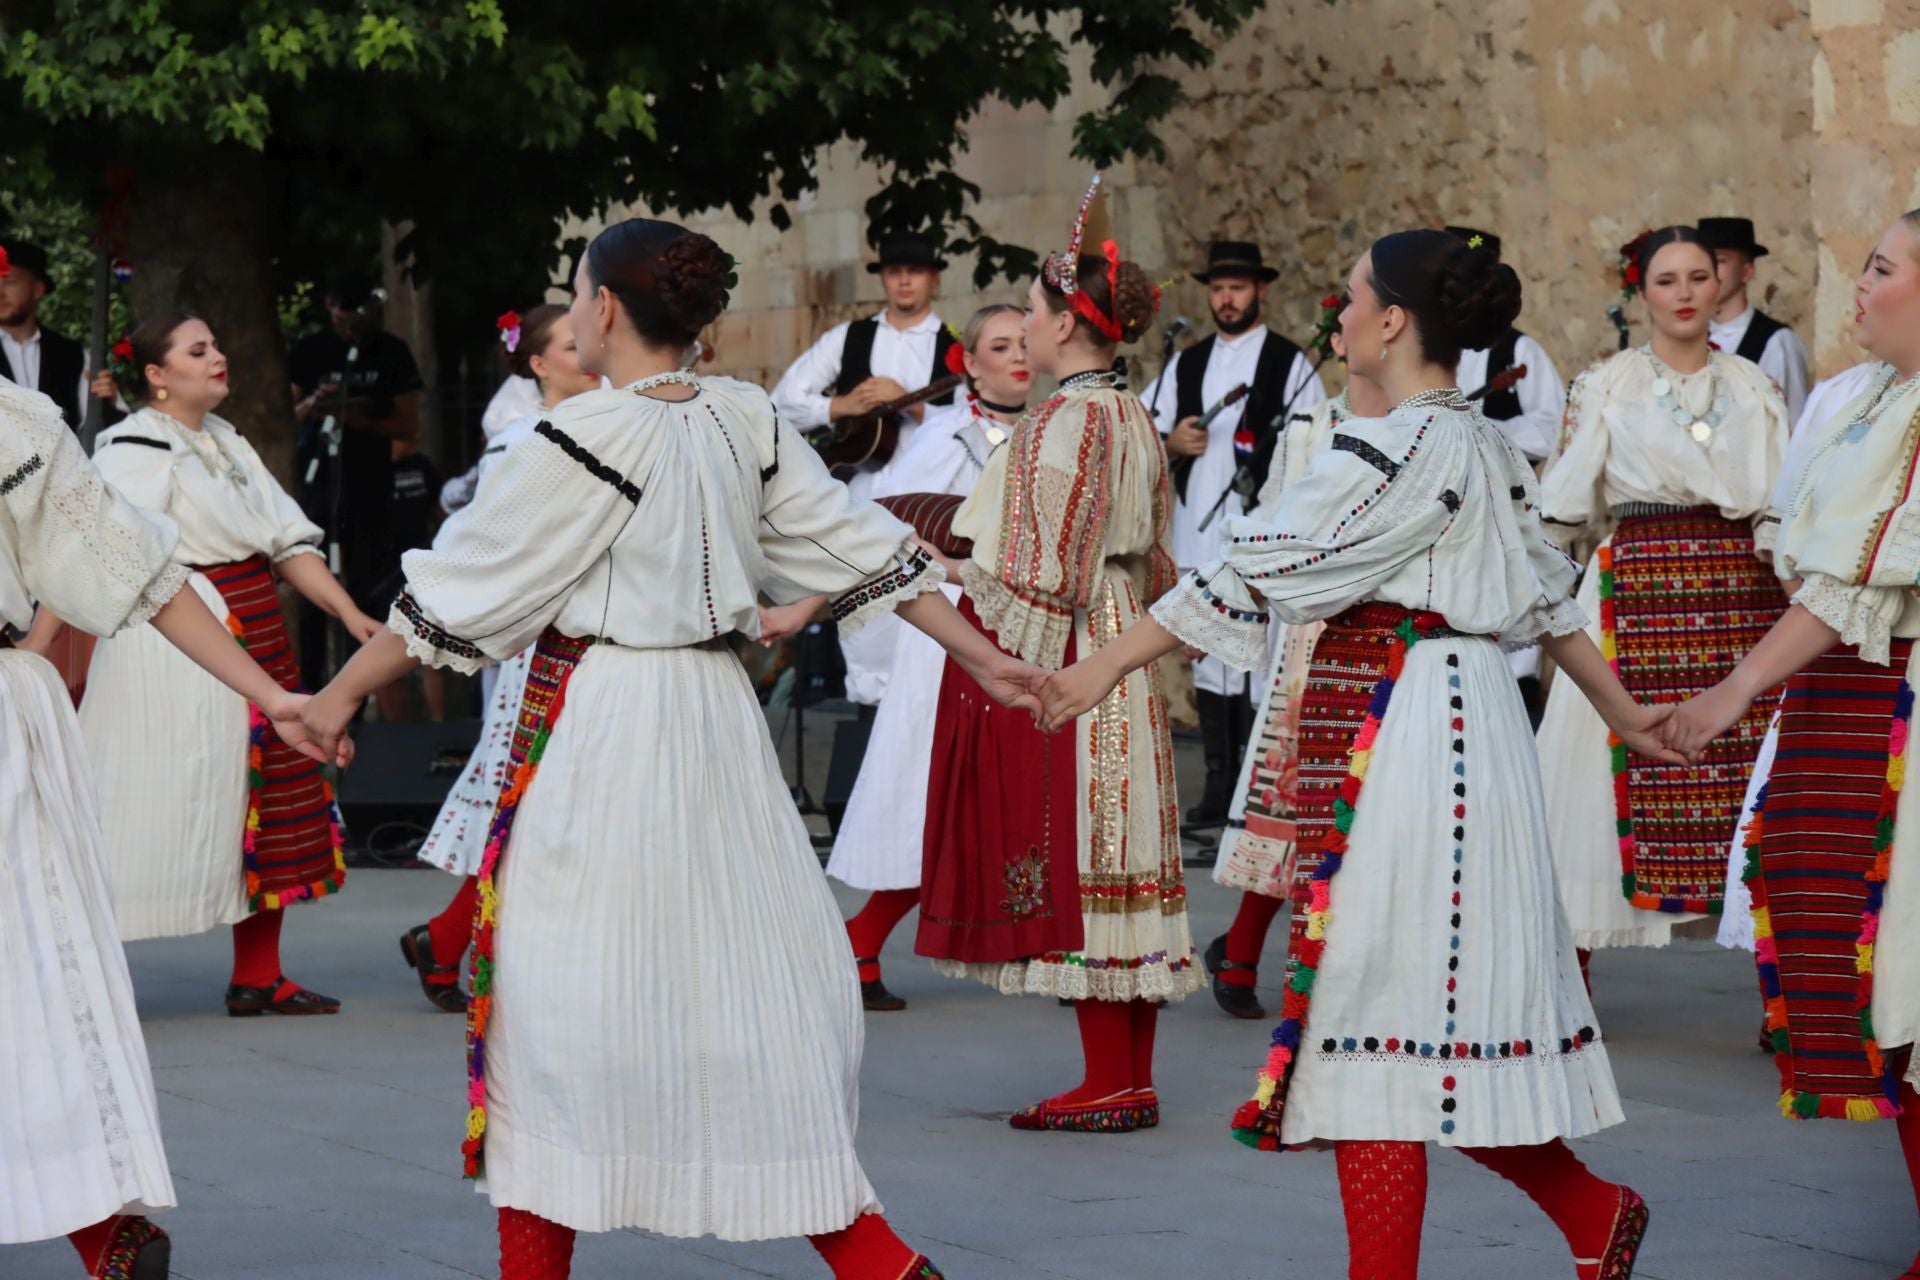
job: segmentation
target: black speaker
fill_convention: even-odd
[[[859,718],[840,721],[835,728],[822,804],[831,831],[837,833],[849,801],[865,755],[873,724],[872,708],[862,707]]]
[[[356,750],[354,764],[342,774],[336,797],[352,836],[361,840],[376,826],[397,821],[429,828],[448,793],[463,772],[477,744],[482,723],[475,718],[440,722],[362,723],[352,729]]]

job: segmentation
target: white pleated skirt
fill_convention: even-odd
[[[1712,918],[1695,913],[1670,913],[1633,907],[1622,892],[1622,870],[1611,754],[1606,724],[1571,679],[1557,679],[1551,687],[1537,740],[1550,825],[1552,853],[1567,916],[1577,948],[1590,949],[1635,946],[1665,947],[1677,936],[1712,936]],[[1599,570],[1590,561],[1577,600],[1591,620],[1587,634],[1599,645]]]
[[[150,1068],[109,896],[94,787],[67,690],[50,664],[22,651],[0,650],[0,1245],[55,1238],[121,1213],[142,1213],[177,1203],[161,1141]]]
[[[855,889],[873,891],[915,888],[921,884],[923,839],[937,705],[947,656],[944,648],[913,626],[898,624],[887,689],[876,714],[866,752],[836,837],[827,874]],[[951,584],[940,588],[956,605],[962,592]]]
[[[516,1207],[584,1231],[645,1228],[668,1236],[750,1240],[834,1232],[879,1206],[854,1148],[864,1027],[856,973],[843,922],[782,777],[760,708],[738,659],[724,649],[637,650],[596,644],[576,668],[559,722],[516,819],[502,877],[487,1066],[486,1190],[495,1205]]]
[[[249,715],[247,702],[192,662],[148,624],[98,642],[79,719],[99,787],[106,854],[120,936],[126,940],[194,935],[248,917],[243,844],[248,800]],[[202,574],[194,573],[188,581],[218,618],[227,617],[229,606]]]
[[[532,656],[531,648],[488,671],[496,673],[483,719],[479,740],[462,774],[443,803],[428,836],[416,858],[461,877],[477,874],[497,803],[508,776],[511,745]]]
[[[1755,951],[1751,893],[1745,881],[1745,872],[1747,860],[1746,829],[1753,817],[1759,793],[1770,775],[1777,747],[1779,715],[1776,711],[1757,756],[1741,807],[1741,818],[1730,841],[1727,877],[1722,915],[1718,926],[1717,941],[1724,947]]]
[[[1547,818],[1525,710],[1503,654],[1485,638],[1424,640],[1410,650],[1370,758],[1343,865],[1330,884],[1330,920],[1281,1130],[1285,1142],[1328,1139],[1432,1141],[1454,1146],[1528,1145],[1587,1135],[1624,1119],[1611,1071],[1579,970],[1546,848]]]

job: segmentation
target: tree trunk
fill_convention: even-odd
[[[135,270],[131,295],[136,316],[149,317],[178,306],[206,320],[229,359],[231,393],[218,412],[242,431],[283,484],[293,488],[295,425],[268,244],[264,159],[255,153],[222,148],[212,148],[141,167],[131,205],[128,248]]]

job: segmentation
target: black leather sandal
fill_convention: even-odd
[[[339,1000],[297,986],[282,976],[273,986],[253,987],[230,985],[226,991],[225,1002],[230,1017],[253,1017],[268,1013],[290,1016],[332,1015],[339,1012],[342,1004]]]
[[[400,947],[408,965],[416,971],[423,991],[430,1003],[443,1012],[463,1014],[468,1010],[469,998],[458,982],[459,964],[442,965],[435,962],[429,924],[415,927],[400,937]],[[452,975],[452,981],[440,982],[429,981],[431,977],[443,977]]]
[[[1211,988],[1216,1002],[1223,1011],[1236,1018],[1247,1020],[1264,1019],[1268,1014],[1260,1003],[1254,986],[1228,983],[1220,976],[1225,972],[1237,970],[1257,973],[1257,966],[1234,962],[1226,958],[1226,935],[1220,935],[1210,943],[1202,959],[1208,972],[1212,977]]]
[[[861,981],[862,1006],[868,1012],[892,1012],[905,1010],[907,1002],[890,991],[879,977],[871,981]],[[856,966],[879,965],[878,958],[856,958]]]

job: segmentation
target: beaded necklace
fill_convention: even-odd
[[[1715,431],[1722,425],[1728,408],[1728,401],[1721,379],[1719,365],[1709,357],[1708,367],[1710,375],[1707,410],[1699,414],[1680,401],[1680,376],[1654,354],[1649,343],[1641,347],[1641,351],[1654,367],[1655,377],[1651,385],[1658,406],[1669,415],[1674,424],[1687,429],[1694,440],[1702,446],[1711,440]]]

